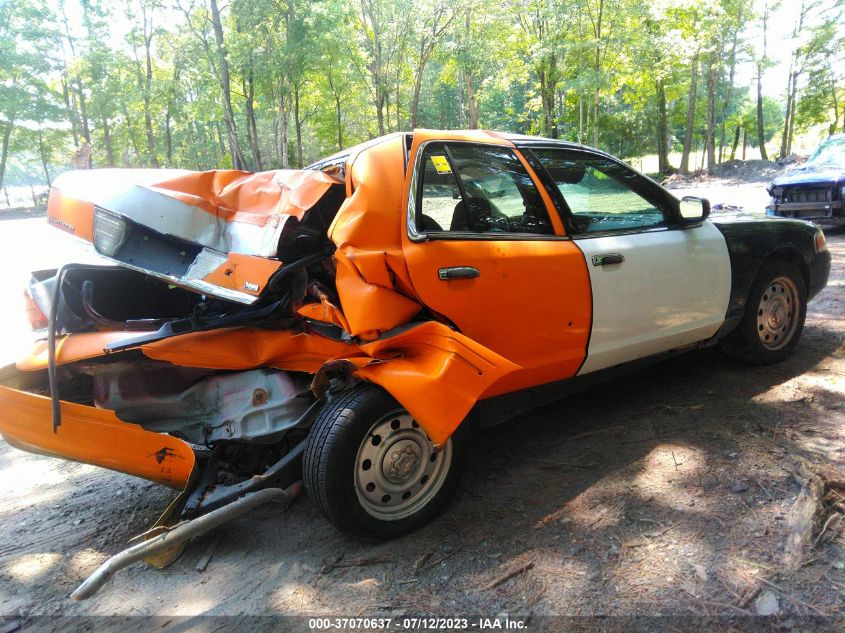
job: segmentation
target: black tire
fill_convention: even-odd
[[[444,510],[456,490],[465,465],[468,451],[468,432],[462,425],[440,452],[432,452],[430,440],[391,395],[381,388],[368,383],[359,384],[334,396],[320,411],[309,433],[303,461],[304,484],[310,495],[326,518],[341,530],[369,540],[391,539],[406,534],[426,524]],[[411,474],[399,483],[387,479],[385,473],[400,477],[406,474],[396,470],[398,453],[409,458],[398,465],[404,469],[411,469]],[[384,455],[383,459],[367,460],[368,451]],[[364,480],[377,474],[381,488]],[[379,507],[379,502],[385,498],[395,507]],[[375,499],[381,491],[391,493]],[[388,471],[374,464],[379,461]],[[395,499],[391,485],[397,487]]]
[[[765,365],[780,362],[790,355],[799,341],[805,323],[807,304],[806,285],[798,267],[792,263],[774,260],[763,264],[756,277],[748,294],[744,316],[738,327],[720,342],[720,347],[729,356],[750,364]]]

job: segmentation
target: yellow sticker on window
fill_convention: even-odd
[[[443,155],[434,155],[430,157],[430,158],[438,174],[448,174],[452,173],[449,163],[448,159]]]

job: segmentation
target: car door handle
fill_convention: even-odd
[[[469,266],[457,266],[453,267],[439,268],[438,273],[439,279],[446,281],[456,279],[468,279],[475,278],[480,276],[480,272],[477,268]]]
[[[608,253],[606,254],[596,255],[592,256],[592,264],[595,266],[601,266],[613,264],[621,264],[625,259],[623,255],[618,253]]]

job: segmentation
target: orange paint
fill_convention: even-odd
[[[194,466],[195,459],[193,451],[189,445],[173,436],[145,431],[139,426],[118,420],[113,412],[62,401],[62,423],[57,434],[52,431],[51,402],[48,398],[0,386],[0,432],[9,444],[23,450],[95,465],[140,477],[177,489],[182,489],[186,486]]]
[[[554,204],[521,153],[505,137],[493,132],[415,130],[406,170],[404,136],[396,133],[349,149],[345,183],[347,195],[327,233],[334,245],[335,282],[339,305],[318,290],[293,311],[302,319],[302,330],[235,328],[183,335],[141,346],[145,356],[177,365],[227,370],[266,367],[317,374],[329,364],[345,363],[360,378],[382,386],[410,412],[436,444],[444,443],[478,400],[574,376],[583,361],[591,325],[592,304],[589,277],[583,254],[567,236]],[[428,140],[491,144],[512,148],[539,190],[555,234],[534,239],[432,240],[413,242],[407,236],[407,212],[412,168],[421,145]],[[300,218],[340,179],[319,171],[246,173],[231,171],[173,174],[149,187],[229,220],[262,225],[278,213]],[[210,284],[259,295],[267,279],[282,264],[278,260],[230,253],[226,262],[204,278]],[[64,363],[100,355],[106,342],[124,337],[127,333],[76,334],[61,341],[57,361]],[[55,218],[81,227],[93,208],[55,192]],[[74,444],[85,441],[85,434],[68,438],[64,422],[58,437],[74,445],[62,449],[94,464],[107,459]],[[350,343],[331,339],[308,330],[308,319],[337,325],[349,335]],[[451,266],[474,266],[482,273],[478,278],[441,281],[437,269]],[[47,366],[43,346],[18,365],[23,369],[39,369]],[[49,424],[49,410],[39,404],[26,413],[40,425]],[[84,411],[98,411],[77,405],[66,405],[69,416],[85,417]],[[128,459],[137,471],[140,452]],[[39,434],[29,446],[52,439]],[[414,323],[423,310],[428,320]],[[244,285],[259,282],[257,292]]]
[[[56,347],[56,360],[59,365],[92,358],[104,355],[104,350],[107,344],[129,338],[138,336],[140,332],[103,331],[99,332],[81,333],[57,338]],[[29,355],[17,361],[16,365],[19,370],[26,371],[32,371],[46,369],[48,365],[47,340],[40,340],[35,343]]]
[[[47,218],[48,223],[55,227],[70,233],[87,241],[93,242],[93,221],[94,205],[90,202],[66,196],[60,190],[52,188],[48,199]]]
[[[591,289],[587,267],[580,249],[564,236],[563,224],[552,201],[520,153],[516,152],[541,195],[557,236],[535,239],[437,240],[414,242],[407,237],[407,217],[402,213],[402,231],[404,258],[420,301],[432,310],[453,322],[466,336],[519,366],[518,370],[504,376],[489,388],[481,397],[489,397],[574,376],[584,359],[591,325]],[[497,138],[494,133],[421,131],[417,130],[410,152],[409,165],[414,164],[421,145],[428,141],[468,141],[513,147],[512,143]],[[478,278],[446,281],[438,279],[438,268],[470,265],[482,272]],[[406,177],[403,208],[407,208],[411,176],[410,171]]]
[[[249,255],[234,253],[230,253],[226,262],[204,278],[203,281],[217,286],[258,296],[263,291],[267,281],[273,273],[281,267],[281,261]]]
[[[230,222],[234,221],[263,226],[274,216],[287,215],[301,219],[305,211],[313,207],[332,185],[344,183],[337,176],[323,172],[298,170],[279,170],[251,173],[234,170],[211,170],[199,173],[189,172],[182,176],[165,180],[154,184],[149,188],[202,209]]]
[[[467,337],[439,323],[424,322],[387,338],[359,345],[332,340],[316,334],[296,333],[289,330],[263,330],[243,328],[187,334],[142,346],[141,350],[149,358],[183,366],[238,370],[262,367],[316,373],[328,362],[346,361],[354,367],[358,376],[384,387],[411,413],[435,443],[442,444],[452,434],[482,393],[504,376],[518,369],[514,364]]]

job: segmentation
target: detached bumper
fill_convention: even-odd
[[[194,468],[195,456],[189,444],[169,435],[146,431],[138,425],[122,422],[110,411],[62,401],[62,423],[55,434],[52,429],[51,403],[49,398],[18,390],[0,383],[0,433],[9,444],[22,450],[99,466],[143,478],[179,490],[184,489]],[[2,372],[9,377],[11,367]]]

